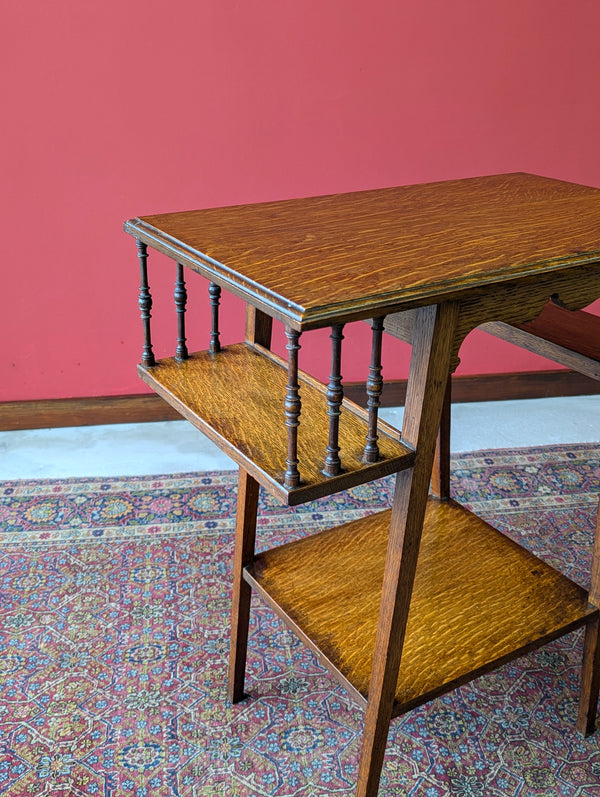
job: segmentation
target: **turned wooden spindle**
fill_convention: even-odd
[[[221,349],[219,334],[219,307],[221,292],[221,286],[211,282],[209,286],[209,292],[211,308],[211,330],[209,351],[212,353],[218,353]]]
[[[301,408],[301,402],[299,394],[298,373],[298,352],[300,348],[299,339],[300,333],[287,326],[285,332],[288,342],[286,346],[288,353],[288,380],[284,407],[285,411],[285,423],[288,428],[288,446],[284,479],[284,485],[288,490],[299,486],[300,480],[300,475],[298,467],[297,446],[299,419]]]
[[[343,336],[342,332],[344,325],[333,325],[330,337],[332,342],[331,355],[331,372],[326,395],[328,404],[329,428],[329,434],[324,469],[324,473],[329,476],[338,475],[341,471],[341,463],[339,453],[339,421],[341,413],[341,405],[343,398],[343,390],[341,370],[341,351]]]
[[[174,297],[177,315],[177,343],[175,359],[181,361],[188,359],[188,350],[186,345],[185,324],[185,317],[187,297],[186,287],[184,277],[183,266],[177,263],[177,275],[175,285]]]
[[[150,367],[155,365],[155,359],[152,348],[150,322],[151,317],[152,301],[151,295],[149,290],[147,272],[147,245],[140,240],[136,240],[139,261],[140,263],[140,284],[138,304],[141,312],[141,317],[143,324],[143,333],[144,337],[143,350],[141,361],[142,365]]]
[[[380,398],[383,386],[381,357],[383,326],[384,317],[372,319],[372,345],[371,362],[367,384],[368,429],[363,457],[364,463],[376,463],[380,457],[378,442],[378,412],[380,404]]]

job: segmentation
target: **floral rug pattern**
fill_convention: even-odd
[[[247,673],[248,700],[231,707],[225,698],[236,473],[225,472],[125,478],[0,482],[0,794],[117,797],[320,797],[353,795],[364,713],[259,599],[253,605]],[[582,637],[576,632],[399,718],[391,724],[380,797],[399,797],[592,796],[600,794],[600,733],[584,741],[574,732]],[[598,447],[580,445],[460,454],[453,459],[454,496],[586,587],[600,478]],[[388,479],[297,508],[282,508],[275,499],[262,494],[259,521],[259,547],[268,547],[388,506],[393,481]]]

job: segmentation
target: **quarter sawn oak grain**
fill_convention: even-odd
[[[138,367],[139,374],[147,383],[242,466],[249,469],[264,487],[291,505],[327,495],[394,472],[412,464],[415,453],[399,441],[399,433],[384,423],[379,424],[380,461],[366,465],[362,460],[368,429],[368,415],[363,409],[346,400],[342,404],[339,425],[340,457],[343,471],[338,475],[330,477],[323,474],[329,437],[329,423],[326,388],[307,375],[300,373],[300,394],[302,405],[298,430],[298,453],[301,482],[297,488],[287,489],[284,484],[287,450],[287,434],[284,409],[287,373],[284,363],[273,354],[245,344],[233,344],[214,354],[205,351],[193,353],[182,363],[171,357],[159,361],[152,368]]]
[[[400,714],[537,646],[581,624],[597,610],[587,604],[587,592],[457,504],[429,500],[395,697],[394,714]],[[367,703],[390,519],[389,510],[259,554],[245,576],[290,625],[307,640],[335,674],[342,677]]]
[[[600,295],[600,190],[529,175],[513,174],[340,195],[162,215],[130,220],[124,228],[137,239],[142,269],[140,297],[145,345],[141,377],[240,464],[234,571],[229,697],[242,700],[252,584],[333,670],[366,708],[355,797],[376,797],[391,717],[579,626],[586,626],[578,727],[584,735],[594,730],[600,684],[599,581],[600,541],[597,529],[589,594],[455,504],[428,500],[437,431],[448,402],[445,393],[464,335],[480,324],[497,321],[514,325],[531,323],[551,297],[572,311],[586,306]],[[215,298],[218,285],[243,298],[247,304],[246,343],[154,363],[150,340],[146,245],[208,278]],[[255,557],[258,482],[291,505],[323,496],[392,472],[397,473],[392,510]],[[387,330],[413,344],[401,438],[385,424],[374,425],[380,389],[380,328],[375,335],[369,383],[369,414],[345,400],[337,417],[341,388],[340,327],[348,321],[384,318]],[[301,372],[296,377],[297,332],[325,326],[335,329],[329,389]],[[290,355],[288,365],[269,351],[273,317],[285,322]],[[447,498],[447,471],[433,481],[438,495]],[[365,436],[369,437],[367,457],[378,461],[364,465]]]
[[[510,174],[329,196],[148,216],[126,222],[126,231],[298,329],[313,327],[384,314],[454,296],[476,285],[480,287],[536,273],[600,260],[600,190],[526,174]]]

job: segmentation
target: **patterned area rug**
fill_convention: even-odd
[[[256,601],[252,615],[246,701],[233,707],[225,701],[227,639],[236,473],[202,473],[122,479],[10,482],[0,483],[0,793],[18,797],[41,794],[146,797],[221,795],[228,797],[314,797],[353,796],[363,712],[268,609]],[[392,722],[379,795],[483,797],[528,795],[597,797],[600,792],[600,733],[584,741],[574,731],[582,636],[576,632]],[[586,586],[600,472],[597,447],[576,446],[470,453],[453,458],[454,496]],[[264,548],[386,507],[391,497],[390,479],[295,509],[283,509],[266,494],[261,499],[259,546]]]

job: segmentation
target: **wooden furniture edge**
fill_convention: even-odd
[[[181,416],[155,393],[111,396],[0,402],[0,431],[7,431],[76,426],[181,420]],[[600,394],[600,383],[575,372],[562,370],[520,372],[483,375],[453,376],[452,401],[459,403]],[[385,383],[382,395],[382,407],[404,406],[407,380],[391,380]],[[344,387],[346,397],[363,406],[366,402],[365,383],[347,383]]]
[[[285,360],[255,344],[240,343],[227,346],[214,355],[207,351],[191,353],[183,363],[171,358],[160,359],[153,367],[138,366],[138,375],[194,426],[201,431],[270,492],[291,507],[413,466],[415,452],[399,440],[400,432],[382,420],[378,427],[381,454],[375,462],[366,462],[363,453],[368,427],[368,412],[345,398],[340,426],[339,445],[344,467],[337,473],[326,475],[324,468],[330,414],[326,407],[327,387],[306,373],[298,371],[299,392],[302,399],[302,413],[313,421],[304,427],[303,446],[298,442],[298,454],[302,467],[299,482],[290,485],[286,481],[286,437],[282,410],[288,399],[286,392],[287,364]],[[247,407],[247,412],[238,422],[230,419],[239,407]]]
[[[429,498],[415,589],[410,600],[416,615],[428,604],[429,622],[424,628],[413,623],[409,638],[408,657],[403,664],[403,695],[396,684],[393,716],[400,715],[576,629],[599,611],[587,601],[584,589],[459,504]],[[355,629],[365,630],[377,604],[383,572],[390,509],[260,552],[244,570],[244,578],[290,629],[307,644],[319,660],[364,708],[367,704],[371,669],[370,643]],[[507,571],[515,568],[528,575],[528,589],[505,594],[513,606],[521,605],[521,630],[527,629],[515,648],[505,649],[497,638],[485,640],[488,623],[481,630],[473,629],[473,616],[461,602],[464,584],[477,584],[481,599],[478,612],[489,620],[493,617],[493,602],[485,598],[503,590]],[[563,600],[569,593],[570,615],[559,622],[555,602],[536,601],[536,580],[543,579],[548,587],[548,575]],[[460,541],[466,533],[475,541],[479,574],[471,578],[472,564]],[[442,664],[444,679],[430,678],[436,657]],[[455,532],[454,543],[447,551],[439,542],[448,537],[448,526]],[[357,597],[348,586],[360,579],[362,590]],[[430,626],[435,629],[433,644],[423,644]],[[440,592],[440,582],[453,598],[444,600]],[[421,688],[414,688],[423,677]],[[420,662],[415,670],[414,657]],[[445,655],[454,648],[454,656]]]

